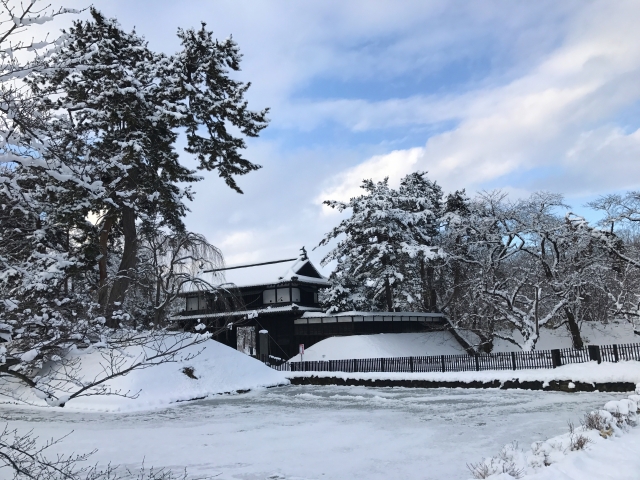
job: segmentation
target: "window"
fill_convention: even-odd
[[[265,290],[263,293],[263,304],[271,304],[276,303],[276,294],[274,289],[268,289],[270,290]]]
[[[187,297],[186,302],[186,311],[191,311],[206,310],[206,299],[202,298],[194,297]]]
[[[319,303],[318,296],[318,292],[314,292],[314,304],[318,304]]]
[[[291,291],[291,301],[294,302],[300,302],[300,289],[298,288],[292,288]]]
[[[188,297],[186,300],[186,310],[189,311],[193,310],[197,310],[197,307],[198,303],[197,298],[192,297]]]
[[[276,289],[277,295],[276,294],[277,299],[277,303],[291,302],[290,301],[290,292],[289,287],[285,287],[287,288],[278,288]]]
[[[285,288],[270,289],[263,291],[263,304],[287,303],[292,301],[296,302],[300,302],[300,290],[297,288],[290,289],[289,287],[283,287]],[[293,293],[293,301],[291,295]]]

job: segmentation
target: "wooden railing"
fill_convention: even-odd
[[[513,370],[555,368],[567,364],[595,361],[616,362],[626,360],[640,360],[640,344],[623,344],[621,345],[591,345],[581,350],[571,348],[525,352],[515,352],[469,355],[450,355],[360,359],[287,362],[280,365],[271,365],[274,369],[282,371],[301,372],[308,371],[331,372],[451,372],[497,370]]]

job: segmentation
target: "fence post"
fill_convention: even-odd
[[[354,359],[353,362],[353,372],[358,372],[358,368],[357,359]]]
[[[442,372],[445,372],[445,355],[441,355]]]
[[[511,352],[511,358],[513,370],[516,370],[516,357],[515,352]]]
[[[335,371],[334,368],[332,359],[331,361],[330,359],[328,363],[329,371]]]
[[[552,349],[551,351],[552,361],[553,369],[562,365],[560,351],[559,349]]]
[[[381,371],[384,372],[385,372],[385,365],[384,358],[381,358],[380,361],[381,367]]]
[[[614,344],[613,347],[614,361],[617,362],[619,361],[618,347],[617,344]]]
[[[479,366],[479,362],[478,355],[477,352],[474,356],[476,372],[480,370]]]
[[[410,370],[413,374],[414,370],[413,357],[409,357],[410,361]]]
[[[590,360],[595,361],[599,364],[601,363],[601,356],[600,347],[597,345],[589,345],[588,347],[588,351]]]

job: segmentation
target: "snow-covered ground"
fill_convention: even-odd
[[[568,432],[543,441],[534,442],[530,448],[523,448],[514,443],[505,446],[499,455],[471,464],[474,478],[485,478],[493,480],[510,480],[514,478],[539,479],[566,479],[579,480],[594,479],[637,480],[640,476],[640,460],[637,454],[640,447],[640,438],[637,426],[639,409],[640,395],[634,393],[625,398],[608,402],[599,409],[588,413],[582,420],[580,425],[568,425]],[[640,393],[640,384],[636,390]]]
[[[432,332],[339,336],[327,338],[305,349],[303,360],[307,361],[398,357],[465,354],[465,350],[448,331]],[[640,336],[634,334],[633,325],[628,322],[618,322],[607,325],[583,323],[582,336],[586,344],[608,345],[614,344],[640,343]],[[550,330],[542,329],[535,349],[542,350],[572,347],[572,341],[567,329]],[[493,352],[522,351],[518,346],[501,339],[495,339]],[[290,360],[296,362],[300,361],[300,355],[296,355]],[[473,342],[470,334],[462,334]]]
[[[134,399],[117,396],[91,396],[74,398],[66,404],[66,409],[90,411],[123,411],[144,410],[161,407],[177,402],[186,401],[218,394],[256,389],[289,383],[282,372],[277,372],[255,359],[213,340],[208,340],[202,343],[183,349],[175,362],[164,363],[150,368],[135,370],[126,375],[109,380],[106,384],[111,390],[138,396]],[[81,369],[77,375],[87,381],[104,375],[104,370],[111,361],[107,350],[97,348],[79,354]],[[123,352],[123,367],[134,362],[145,353],[141,347],[130,347]],[[45,401],[35,396],[32,390],[23,388],[20,392],[23,400],[38,405],[46,405]],[[0,397],[0,402],[8,399]],[[185,373],[186,368],[191,376]]]
[[[573,452],[563,461],[559,462],[532,474],[524,476],[521,480],[639,480],[640,474],[640,428],[635,428],[623,436],[606,440],[599,439],[596,445],[588,446],[587,452]]]
[[[27,407],[0,406],[1,416],[23,432],[32,429],[42,438],[58,437],[74,430],[57,451],[98,451],[92,459],[103,465],[110,462],[134,468],[145,458],[145,464],[180,469],[187,467],[193,476],[215,475],[220,480],[366,479],[441,480],[469,479],[466,463],[495,455],[503,445],[515,440],[523,446],[566,432],[569,419],[577,425],[584,412],[602,407],[607,401],[624,397],[616,394],[446,389],[425,390],[421,389],[346,387],[304,387],[288,386],[176,405],[155,411],[121,413],[75,412],[66,409],[38,409]],[[616,477],[552,477],[545,478],[603,479]],[[587,453],[580,461],[591,462]],[[624,437],[612,441],[622,444]]]
[[[305,350],[303,361],[351,359],[404,357],[409,356],[445,355],[466,354],[465,350],[456,340],[450,332],[434,332],[360,335],[331,337],[317,343]],[[296,355],[290,361],[300,361],[300,355]]]
[[[604,362],[600,364],[593,362],[566,365],[553,369],[509,370],[498,370],[455,372],[429,372],[421,373],[399,372],[350,373],[346,372],[286,372],[289,378],[311,376],[369,380],[419,380],[439,382],[463,382],[467,383],[476,381],[489,382],[497,380],[502,382],[512,380],[549,382],[555,380],[566,380],[590,383],[627,382],[635,384],[640,383],[640,361],[623,361],[616,363]]]
[[[593,322],[584,322],[581,326],[581,336],[585,344],[602,345],[617,344],[640,343],[640,336],[634,333],[634,325],[625,321],[620,321],[604,325]],[[540,337],[536,345],[536,350],[545,350],[565,348],[572,348],[572,343],[571,336],[566,328],[560,328],[556,330],[541,329],[540,333]],[[507,341],[495,338],[493,352],[499,352],[522,351],[519,347]],[[517,332],[513,332],[514,337],[518,342],[523,343],[522,339]]]

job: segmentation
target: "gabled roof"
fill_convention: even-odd
[[[303,283],[310,283],[325,286],[329,285],[328,279],[321,274],[308,258],[303,257],[291,261],[269,265],[263,265],[222,271],[226,282],[234,284],[239,287],[263,286],[276,284],[284,282],[297,281]]]

